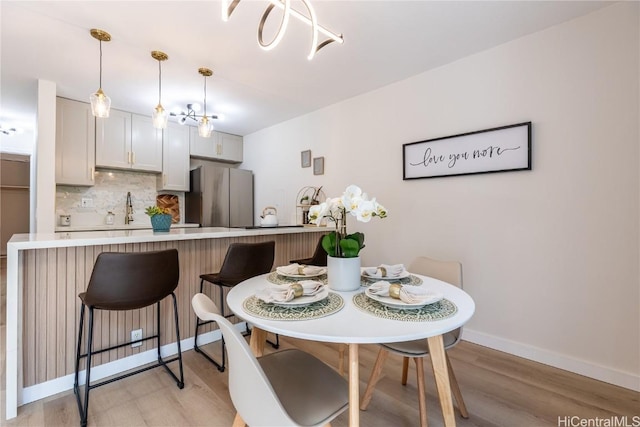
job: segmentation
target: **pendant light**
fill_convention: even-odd
[[[205,68],[199,68],[198,72],[204,77],[204,114],[198,125],[198,132],[201,137],[210,137],[213,130],[213,125],[207,116],[206,89],[206,79],[213,74],[212,70]]]
[[[164,52],[158,51],[152,51],[151,56],[158,61],[159,71],[159,99],[158,104],[153,111],[152,118],[154,127],[158,129],[162,129],[166,128],[168,120],[169,114],[161,105],[161,86],[162,82],[161,63],[169,58]]]
[[[107,42],[111,40],[110,34],[105,31],[97,29],[90,29],[90,35],[100,42],[100,67],[99,88],[96,93],[95,93],[90,96],[90,100],[93,116],[101,118],[108,118],[109,114],[111,101],[109,97],[105,95],[101,87],[102,79],[102,41]]]

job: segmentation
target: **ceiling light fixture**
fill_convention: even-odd
[[[212,70],[203,67],[198,69],[198,71],[204,78],[204,114],[200,121],[198,125],[198,132],[201,137],[210,137],[213,130],[213,124],[209,120],[207,116],[206,87],[206,79],[213,74]]]
[[[158,104],[153,111],[152,118],[154,127],[158,129],[162,129],[166,128],[168,120],[169,115],[167,111],[162,107],[161,102],[161,90],[162,78],[161,63],[169,58],[164,52],[158,51],[152,51],[151,56],[158,61],[159,71],[159,99]]]
[[[338,35],[319,25],[317,21],[317,17],[314,9],[308,0],[300,0],[307,9],[309,17],[291,8],[291,0],[268,0],[270,3],[261,18],[258,29],[258,44],[265,50],[270,50],[276,47],[282,39],[287,28],[290,15],[311,27],[312,31],[312,39],[310,52],[307,58],[311,60],[320,49],[334,41],[342,44],[344,41],[342,34]],[[283,16],[277,33],[271,42],[265,43],[263,37],[263,31],[267,18],[275,6],[283,10]],[[231,15],[241,0],[222,0],[222,19],[227,22]],[[318,44],[318,33],[322,33],[329,38]]]
[[[13,127],[11,128],[5,128],[1,126],[0,127],[0,134],[11,136],[17,133],[21,133],[21,129],[17,129]]]
[[[90,96],[90,98],[92,113],[95,117],[105,118],[109,117],[110,106],[111,102],[110,98],[104,94],[101,84],[102,82],[102,41],[107,42],[111,40],[110,34],[105,31],[97,29],[91,29],[90,32],[91,36],[100,41],[100,68],[99,87],[98,91]]]
[[[183,112],[177,113],[171,112],[169,116],[175,117],[180,116],[179,123],[183,125],[187,122],[187,118],[196,122],[204,116],[196,114],[200,109],[200,105],[196,103],[192,104],[187,104],[187,113]],[[218,119],[218,115],[211,115],[208,119]]]

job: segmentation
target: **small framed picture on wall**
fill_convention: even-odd
[[[306,150],[301,152],[301,166],[302,168],[306,168],[311,166],[311,150]]]
[[[314,175],[323,175],[324,173],[324,157],[318,157],[313,159],[313,169]]]

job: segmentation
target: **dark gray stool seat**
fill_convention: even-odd
[[[82,427],[86,426],[88,413],[89,393],[92,389],[145,371],[162,365],[176,382],[181,390],[184,386],[184,381],[176,297],[174,292],[179,280],[178,250],[172,249],[155,252],[119,253],[104,252],[98,255],[86,291],[78,295],[82,303],[81,307],[75,367],[74,392],[78,405]],[[156,334],[151,336],[101,349],[93,349],[94,310],[118,311],[139,309],[156,304]],[[157,340],[157,363],[107,380],[91,384],[90,380],[92,357],[97,354],[151,339]],[[160,301],[170,295],[172,296],[178,353],[176,357],[163,359],[160,352],[161,340]],[[86,377],[83,403],[80,394],[79,375],[80,361],[86,357]],[[81,353],[85,311],[86,306],[89,310],[89,319],[86,343],[86,353]],[[177,360],[179,364],[179,378],[166,364]]]
[[[270,272],[275,258],[275,241],[270,241],[259,243],[234,243],[230,244],[219,272],[200,275],[200,293],[204,293],[204,282],[218,286],[221,315],[225,317],[230,317],[234,314],[225,314],[224,293],[224,288],[231,288],[243,281],[256,276]],[[216,366],[220,372],[224,372],[226,361],[224,337],[222,339],[222,355],[220,364],[213,357],[198,346],[198,339],[200,327],[213,321],[203,321],[196,316],[196,324],[194,340],[194,350],[202,355]],[[277,348],[278,344],[278,336],[276,343],[272,345]]]

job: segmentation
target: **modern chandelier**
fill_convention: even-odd
[[[99,88],[95,93],[90,96],[90,100],[93,116],[101,118],[108,118],[109,114],[111,101],[109,97],[105,95],[102,89],[102,41],[107,42],[111,40],[110,34],[105,31],[98,29],[91,29],[90,32],[91,36],[100,41],[100,65],[99,84]]]
[[[307,9],[308,16],[296,10],[291,7],[291,0],[268,0],[270,3],[263,14],[258,27],[258,42],[261,48],[265,50],[270,50],[274,48],[279,44],[283,37],[288,25],[290,17],[295,18],[311,27],[312,35],[311,48],[307,59],[311,60],[320,49],[334,41],[341,44],[344,42],[342,34],[338,35],[319,25],[316,14],[314,9],[308,0],[300,0]],[[269,42],[265,42],[263,36],[263,30],[266,22],[270,14],[275,7],[282,9],[283,13],[279,28],[273,39]],[[240,0],[222,0],[222,20],[228,21],[232,13],[240,2]],[[328,38],[320,43],[318,41],[319,37],[318,33],[321,33]]]
[[[154,127],[158,129],[162,129],[166,128],[168,120],[169,115],[167,111],[162,107],[161,102],[162,72],[161,65],[162,61],[168,60],[168,55],[163,52],[159,51],[152,51],[151,56],[158,61],[159,71],[159,96],[158,105],[154,108],[152,116],[153,123]]]

